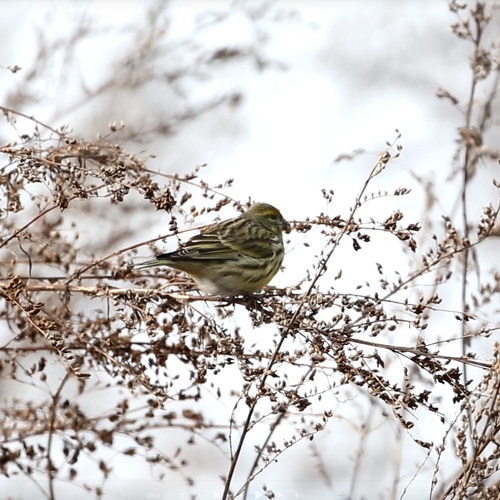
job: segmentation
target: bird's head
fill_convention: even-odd
[[[259,222],[272,231],[277,234],[281,234],[282,231],[289,232],[291,228],[289,223],[284,218],[278,209],[271,205],[266,203],[256,203],[249,208],[243,215],[243,217],[259,221]]]

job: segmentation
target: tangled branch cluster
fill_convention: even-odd
[[[474,225],[466,213],[465,228],[459,229],[450,217],[444,217],[439,233],[419,238],[421,222],[407,222],[396,201],[410,193],[408,188],[370,194],[371,183],[400,156],[399,136],[381,155],[346,215],[318,214],[293,222],[294,236],[318,233],[322,242],[301,281],[286,288],[269,287],[259,296],[224,299],[199,295],[188,277],[165,268],[143,276],[129,266],[138,248],[181,235],[187,222],[199,228],[198,219],[209,214],[214,217],[229,204],[239,212],[249,205],[226,195],[233,179],[212,186],[202,179],[202,165],[185,175],[154,173],[144,159],[103,138],[90,142],[74,137],[67,128],[56,129],[15,110],[2,107],[4,117],[18,133],[18,141],[0,146],[4,161],[0,175],[1,204],[0,275],[1,321],[0,372],[3,382],[30,388],[37,397],[11,396],[1,403],[0,472],[5,476],[48,477],[48,498],[54,498],[55,480],[80,481],[79,464],[91,462],[106,483],[113,469],[102,456],[108,449],[179,474],[192,484],[188,446],[201,437],[222,451],[227,459],[223,498],[241,495],[248,498],[250,484],[289,448],[322,432],[333,418],[332,397],[340,399],[353,390],[391,413],[416,443],[430,454],[436,444],[413,434],[418,413],[428,412],[447,425],[445,405],[450,401],[462,409],[459,424],[454,424],[462,468],[456,479],[436,494],[441,498],[496,498],[498,486],[485,484],[498,470],[498,348],[492,360],[482,359],[466,346],[460,354],[444,347],[458,340],[449,334],[439,341],[426,333],[440,316],[451,316],[460,326],[459,341],[489,336],[498,328],[483,319],[479,310],[497,290],[486,285],[474,305],[457,311],[445,309],[441,292],[459,268],[467,277],[468,263],[483,242],[496,234],[499,206],[487,205]],[[418,264],[406,273],[390,274],[382,264],[375,264],[379,280],[369,284],[369,291],[340,292],[334,287],[342,272],[333,277],[329,265],[343,242],[352,242],[352,252],[366,252],[379,235],[389,236],[395,250],[403,246]],[[113,211],[118,218],[143,201],[164,213],[169,230],[160,237],[130,245],[123,242],[133,232],[125,227],[122,240],[102,242],[110,250],[93,255],[78,243],[81,224],[98,224],[93,210]],[[484,132],[487,120],[473,126],[469,115],[457,158],[464,158],[464,194],[481,158],[499,158],[466,131]],[[480,3],[470,12],[476,24],[474,70],[476,83],[499,71],[479,48],[487,17]],[[235,473],[241,454],[253,431],[265,427],[266,436],[255,448],[253,461],[245,481],[235,487]],[[394,196],[395,209],[382,220],[363,219],[361,210],[367,203]],[[202,409],[208,394],[225,400],[229,418],[216,421]],[[166,450],[157,431],[186,436],[186,446]],[[84,403],[85,397],[98,397],[105,392],[102,411],[92,413]],[[484,375],[478,386],[473,388],[466,369],[480,369]],[[295,431],[280,442],[275,438],[286,421]],[[100,498],[104,486],[92,486],[82,479],[80,483]],[[18,132],[18,119],[32,123],[31,132]],[[253,332],[269,332],[264,343],[254,340]],[[455,33],[466,38],[469,24],[461,24]],[[328,204],[334,194],[325,188],[321,194]],[[431,288],[419,291],[423,278]],[[449,93],[442,92],[439,96],[454,101]],[[489,98],[494,101],[497,81]],[[463,10],[455,1],[451,7]]]

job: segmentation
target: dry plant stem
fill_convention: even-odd
[[[355,460],[353,472],[351,478],[349,493],[348,498],[356,498],[354,497],[357,482],[359,481],[358,476],[360,472],[361,466],[362,461],[364,456],[366,444],[366,440],[369,435],[371,431],[370,426],[373,417],[374,409],[374,405],[370,404],[369,407],[369,412],[366,418],[361,427],[361,435],[359,439],[359,444]]]
[[[452,495],[452,498],[464,498],[459,491],[463,491],[473,487],[480,489],[484,484],[478,484],[477,478],[475,478],[477,463],[482,460],[481,455],[486,453],[487,449],[491,447],[492,442],[496,444],[495,438],[500,431],[500,422],[498,418],[498,414],[500,391],[500,386],[497,382],[494,392],[491,396],[486,396],[486,400],[490,400],[489,407],[486,411],[480,410],[480,417],[485,417],[479,432],[478,418],[474,423],[472,416],[474,409],[466,411],[468,419],[475,427],[469,430],[474,439],[472,446],[472,456],[469,458],[465,467],[441,497],[442,500]],[[487,478],[493,476],[496,471],[492,470],[485,474]],[[499,366],[498,361],[496,361],[497,369]],[[494,377],[499,377],[495,373]]]
[[[401,450],[394,462],[389,499],[404,498],[438,450],[430,497],[498,499],[499,495],[482,496],[498,473],[498,396],[500,389],[498,351],[492,361],[477,358],[465,341],[475,338],[474,345],[485,346],[499,328],[489,313],[500,288],[500,274],[478,279],[479,294],[474,293],[472,272],[479,269],[480,242],[500,236],[494,202],[484,207],[474,244],[475,224],[471,195],[480,161],[497,161],[500,153],[485,146],[482,135],[496,122],[500,48],[486,45],[484,3],[451,1],[449,7],[468,11],[456,23],[469,47],[474,47],[470,66],[475,73],[463,102],[443,91],[463,116],[452,171],[460,185],[442,238],[433,235],[427,250],[416,253],[419,223],[406,225],[399,209],[384,221],[362,220],[359,215],[370,201],[408,194],[407,188],[369,194],[365,185],[347,213],[333,217],[324,214],[293,223],[297,233],[305,237],[290,249],[299,248],[317,228],[323,246],[308,250],[321,256],[299,283],[287,289],[268,289],[252,303],[240,297],[226,301],[193,293],[191,280],[169,271],[134,273],[122,263],[142,245],[179,234],[177,216],[185,217],[184,228],[230,204],[238,211],[247,204],[223,194],[233,180],[210,187],[198,174],[203,164],[184,174],[154,172],[149,166],[148,145],[136,157],[119,144],[127,136],[145,145],[151,134],[173,135],[182,123],[231,97],[211,99],[207,106],[177,106],[159,123],[136,130],[134,121],[120,127],[110,123],[111,133],[89,141],[71,136],[69,127],[52,127],[14,110],[16,103],[0,110],[18,140],[0,148],[4,162],[0,173],[4,202],[0,208],[4,225],[1,260],[5,278],[0,278],[0,318],[3,325],[0,364],[1,379],[41,390],[49,397],[39,413],[27,394],[0,406],[0,474],[24,473],[46,498],[54,499],[67,471],[73,486],[88,487],[88,495],[100,498],[111,469],[103,462],[101,486],[89,487],[77,477],[85,466],[77,455],[94,460],[117,437],[131,440],[131,449],[113,451],[154,465],[155,472],[168,469],[189,483],[189,456],[202,439],[222,451],[230,474],[225,485],[227,496],[248,499],[251,485],[297,441],[311,439],[325,428],[334,412],[318,410],[344,387],[358,391],[370,407],[373,422],[392,409],[400,438],[408,436],[427,450],[426,458],[401,481]],[[385,271],[385,258],[377,266],[380,277],[357,293],[338,293],[330,273],[319,281],[341,239],[349,239],[370,259],[370,234],[400,238],[387,248],[396,252],[401,242],[414,254],[414,269]],[[155,62],[147,47],[157,50],[162,37],[155,20],[140,37],[134,54],[124,54],[124,67],[75,100],[76,106],[122,85],[130,91],[132,80],[142,86]],[[152,207],[170,218],[168,235],[122,249],[133,235],[133,227],[124,228],[128,215],[150,221]],[[452,413],[461,401],[460,418],[436,444],[415,437],[429,438],[427,429],[410,432],[420,408],[446,422],[450,397]],[[253,328],[274,324],[273,349],[254,348],[233,319],[237,304],[243,304]],[[240,394],[228,421],[214,424],[204,416],[204,395],[232,398]],[[157,449],[151,428],[189,437],[170,457]],[[72,228],[89,225],[110,202],[104,222],[114,225],[94,243]],[[457,311],[440,307],[442,287],[457,270],[460,287]],[[355,496],[372,438],[360,428],[360,442],[350,496]],[[108,408],[89,417],[80,401],[99,391],[111,395]],[[216,385],[235,362],[245,384],[227,394]],[[463,385],[463,366],[484,369],[484,382],[474,391]],[[236,488],[235,470],[242,470],[242,456],[259,429],[248,473]],[[449,476],[447,454],[455,450],[460,466],[457,474],[438,488],[438,470]],[[175,82],[192,73],[188,66],[167,70],[166,78]],[[70,380],[70,384],[51,378],[54,362]],[[432,185],[428,200],[429,217],[440,196]],[[220,303],[211,314],[197,305],[198,301]],[[367,182],[385,168],[386,157],[372,171]],[[288,424],[294,428],[281,444],[275,443],[277,434],[288,432]],[[438,332],[432,327],[448,317],[451,322]],[[152,278],[157,288],[147,289],[143,278]],[[393,331],[404,345],[391,345]],[[441,396],[438,383],[454,393]],[[452,430],[456,430],[455,449],[451,450]],[[83,367],[95,377],[84,380]],[[321,190],[329,204],[333,193]],[[321,474],[328,484],[327,463]],[[95,184],[103,190],[89,194]],[[208,59],[194,58],[205,66]],[[56,50],[44,50],[49,58]],[[75,395],[73,381],[81,389]]]
[[[71,373],[67,371],[63,379],[60,383],[56,392],[53,396],[50,411],[50,415],[49,430],[47,446],[47,464],[48,480],[49,496],[50,500],[55,500],[54,481],[57,474],[58,470],[54,465],[51,458],[53,441],[55,430],[55,425],[57,414],[57,407],[63,388],[69,379]]]
[[[143,171],[153,175],[166,178],[176,182],[181,182],[196,188],[201,189],[207,192],[210,192],[216,195],[231,201],[237,205],[238,201],[231,197],[223,193],[218,190],[211,188],[207,186],[201,186],[198,184],[188,180],[180,178],[178,175],[167,174],[167,173],[155,171],[145,168],[144,167]]]
[[[270,440],[275,431],[278,427],[286,415],[286,411],[282,411],[277,417],[270,427],[269,431],[263,444],[259,448],[254,461],[250,470],[248,480],[247,480],[243,490],[243,500],[248,500],[249,488],[251,483],[256,476],[255,471],[257,469],[260,459]]]
[[[81,293],[95,298],[100,297],[127,296],[132,293],[138,296],[161,298],[169,298],[178,301],[190,303],[199,302],[219,302],[220,298],[212,296],[200,296],[171,292],[163,292],[146,288],[116,288],[104,286],[97,287],[83,286],[75,286],[59,284],[34,284],[26,285],[25,290],[30,292],[45,291],[76,293]],[[388,344],[351,337],[350,342],[391,351],[397,354],[407,353],[416,356],[426,357],[443,360],[453,361],[484,369],[488,369],[492,366],[491,362],[481,360],[465,356],[450,356],[439,353],[435,353],[416,347],[411,347],[400,345]],[[332,331],[327,334],[341,341],[346,340],[341,336],[339,336]],[[0,285],[0,292],[6,288]],[[25,347],[24,349],[28,350],[36,348]],[[2,348],[3,349],[7,348],[8,344]],[[240,302],[244,305],[244,300]]]
[[[371,180],[381,172],[390,160],[390,155],[387,149],[379,159],[369,175],[356,199],[353,207],[346,223],[335,240],[331,242],[332,247],[322,261],[304,296],[298,306],[288,325],[284,327],[281,333],[281,337],[276,347],[258,386],[257,395],[254,399],[248,411],[236,449],[232,457],[230,467],[225,482],[222,500],[229,500],[229,493],[231,484],[244,443],[251,426],[251,420],[259,399],[258,395],[263,389],[275,363],[282,346],[286,338],[292,331],[292,326],[299,315],[307,299],[311,293],[319,279],[325,271],[328,263],[342,238],[347,232],[361,203],[362,198]]]
[[[38,214],[32,219],[27,223],[4,240],[0,242],[0,248],[5,246],[12,240],[19,236],[20,234],[37,221],[41,219],[49,213],[60,207],[58,205],[54,205],[44,210]],[[89,192],[97,191],[103,187],[103,185],[100,185],[90,189],[89,188]],[[68,199],[68,204],[79,197],[75,196]]]
[[[240,489],[233,497],[234,499],[243,492],[246,485],[255,479],[264,469],[264,467],[259,471],[252,477],[247,479],[245,483]],[[311,440],[317,432],[315,431],[310,431],[305,433],[300,436],[295,443],[300,442],[298,441],[308,439]],[[282,454],[286,452],[288,448],[286,446],[285,448],[275,452],[273,459],[273,461],[278,459]]]
[[[27,477],[30,481],[30,482],[34,484],[39,491],[40,489],[40,493],[43,497],[47,497],[47,493],[44,489],[40,482],[35,479],[30,473]],[[50,500],[54,500],[53,497],[52,499],[48,499]]]
[[[44,284],[32,283],[27,285],[24,289],[31,292],[47,291],[58,292],[80,293],[95,297],[107,297],[127,295],[133,293],[141,296],[145,296],[162,298],[166,297],[187,302],[207,301],[214,302],[220,302],[220,297],[212,296],[198,296],[173,292],[162,292],[156,289],[146,288],[115,288],[111,286],[87,286],[59,284]],[[8,287],[0,285],[0,292]]]
[[[405,486],[400,496],[399,495],[399,500],[403,500],[410,486],[416,479],[418,475],[429,459],[433,450],[429,449],[424,460],[418,467],[409,481]],[[394,478],[392,493],[392,497],[396,500],[396,490],[393,488],[396,488],[400,482],[399,472],[400,470],[401,461],[399,459],[398,463],[399,467],[395,472],[398,476]],[[400,456],[397,458],[402,459],[402,447],[400,447]],[[402,442],[400,439],[400,443]]]
[[[467,196],[470,179],[469,174],[473,172],[478,159],[474,152],[476,145],[472,140],[466,138],[464,158],[462,169],[462,185],[461,196],[463,233],[465,238],[469,240],[470,225],[468,215]],[[473,60],[477,61],[482,50],[482,42],[484,30],[488,23],[484,17],[484,4],[476,3],[476,8],[471,10],[476,30],[475,34],[470,33],[474,52]],[[478,121],[478,130],[481,136],[481,141],[491,115],[491,109],[499,84],[499,67],[497,62],[492,87],[482,108]],[[473,67],[472,78],[465,116],[465,130],[469,131],[473,129],[472,116],[475,105],[477,86],[481,78],[479,73]],[[461,295],[462,311],[468,315],[469,308],[467,301],[467,295],[468,285],[467,281],[470,253],[470,248],[465,246],[463,256]],[[462,356],[465,356],[470,342],[467,333],[467,323],[463,321],[461,325],[462,347]],[[468,369],[467,364],[463,363],[463,382],[466,386],[468,379]],[[473,430],[472,414],[469,410],[468,414],[469,422],[469,433]],[[474,448],[474,441],[470,435],[470,443]]]
[[[323,479],[325,486],[332,487],[333,483],[331,475],[331,471],[327,470],[327,466],[322,455],[315,442],[311,441],[309,444],[311,451],[312,456],[315,460],[317,465],[319,474]]]
[[[121,249],[106,255],[90,263],[89,263],[78,269],[65,279],[65,283],[68,284],[77,279],[80,279],[82,274],[105,261],[134,249],[159,241],[174,235],[177,235],[192,231],[201,230],[207,226],[197,226],[182,230],[178,230],[174,233],[162,235]],[[194,183],[186,181],[181,181],[193,186],[203,189],[205,189]],[[210,189],[206,190],[212,191],[216,194],[220,195],[221,194]],[[171,178],[175,177],[163,174],[166,177]],[[222,195],[227,199],[232,199],[223,195]],[[176,180],[179,180],[176,176]]]
[[[69,372],[73,373],[78,378],[88,378],[89,375],[81,372],[78,366],[73,364],[74,357],[71,354],[69,357],[65,356],[66,348],[59,349],[50,332],[45,331],[38,326],[28,315],[21,304],[15,299],[9,296],[9,300],[13,303],[16,304],[19,309],[24,311],[28,321],[31,325],[34,328],[44,337],[65,363]],[[126,371],[127,367],[117,360],[106,351],[95,345],[89,345],[89,350],[97,352],[111,363],[121,369]],[[137,377],[145,387],[151,389],[151,385],[146,379],[143,374]],[[5,347],[15,340],[14,336],[6,345]],[[0,297],[2,291],[0,288]]]
[[[17,230],[11,235],[4,240],[0,242],[0,249],[9,243],[9,242],[17,237],[24,231],[38,220],[42,218],[49,213],[59,207],[56,205],[54,205],[44,210],[23,226]]]
[[[471,446],[472,450],[472,455],[467,465],[466,470],[462,473],[460,478],[460,482],[464,484],[471,484],[471,477],[474,472],[474,466],[476,462],[480,457],[481,454],[484,453],[486,448],[491,445],[491,440],[482,440],[482,442],[478,443],[478,446]],[[486,430],[491,422],[491,416],[487,414],[486,421],[484,426]],[[494,396],[495,405],[493,405],[498,407],[498,387],[497,391]],[[496,435],[500,429],[498,423],[496,423],[495,428],[493,435]]]
[[[36,120],[33,116],[29,116],[21,112],[2,106],[0,106],[0,110],[2,110],[6,115],[10,113],[11,114],[17,115],[25,118],[32,121],[38,125],[40,125],[48,130],[49,130],[55,134],[60,138],[61,138],[65,135],[60,131],[58,131],[46,124],[37,119]]]
[[[134,249],[159,241],[174,235],[173,233],[163,235],[135,244],[129,246],[113,252],[83,266],[71,274],[69,277],[65,278],[64,284],[68,284],[77,279],[82,279],[81,275],[89,270],[110,259]],[[178,230],[175,234],[176,235],[195,230],[199,230],[206,226],[200,226],[182,230]],[[99,276],[99,280],[103,277]]]
[[[471,145],[469,140],[466,142],[464,162],[462,169],[462,189],[461,193],[462,215],[463,233],[465,238],[469,240],[469,226],[467,208],[467,192],[469,180],[468,172],[470,167],[471,157]],[[463,313],[468,312],[467,301],[467,275],[469,260],[469,248],[465,246],[463,256],[462,280],[461,287],[461,300]],[[475,90],[477,83],[477,76],[473,70],[469,100],[467,105],[465,129],[469,130],[471,126],[472,112],[474,105]],[[462,356],[466,355],[468,344],[466,337],[467,324],[463,321],[461,325],[462,347]],[[474,50],[477,51],[480,46],[482,31],[478,24],[477,38],[474,41]],[[463,383],[467,385],[468,375],[467,366],[463,364]]]
[[[9,297],[8,300],[17,306],[21,310],[25,313],[27,320],[33,328],[37,330],[47,341],[60,356],[64,362],[68,370],[73,373],[76,377],[85,376],[79,371],[78,367],[73,366],[69,359],[65,357],[63,352],[58,349],[51,340],[51,336],[50,332],[45,331],[38,326],[29,316],[24,308],[17,300],[12,297]],[[14,342],[16,338],[14,337],[4,346],[8,346],[12,342]],[[6,296],[0,288],[0,297]]]
[[[438,482],[437,474],[439,470],[439,466],[446,443],[450,435],[460,416],[459,413],[450,424],[443,437],[442,442],[437,448],[437,459],[436,464],[434,468],[429,493],[429,500],[433,498],[434,494],[434,490]]]

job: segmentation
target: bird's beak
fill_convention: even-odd
[[[283,219],[281,223],[281,227],[284,232],[288,234],[291,232],[291,226],[289,222]]]

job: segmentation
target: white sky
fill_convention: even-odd
[[[237,181],[228,193],[234,198],[271,202],[290,220],[299,220],[325,212],[346,216],[355,196],[386,143],[395,139],[395,128],[402,132],[403,157],[392,162],[367,192],[390,191],[403,186],[414,188],[408,198],[388,198],[367,205],[362,213],[367,218],[383,219],[399,208],[405,213],[407,222],[417,222],[424,209],[426,191],[415,183],[412,173],[437,181],[440,212],[456,217],[453,208],[459,185],[446,180],[450,173],[457,127],[461,125],[459,113],[434,96],[440,85],[463,99],[467,96],[470,77],[467,56],[471,48],[453,37],[448,29],[453,19],[445,1],[337,0],[338,1],[281,1],[276,6],[298,12],[290,21],[266,22],[260,27],[271,35],[262,51],[288,68],[258,72],[248,64],[222,70],[201,84],[193,82],[191,92],[199,98],[229,89],[242,90],[245,99],[235,111],[213,113],[183,127],[177,135],[142,147],[158,157],[151,161],[151,168],[186,171],[196,164],[208,163],[203,176],[214,183],[233,176]],[[9,5],[8,16],[16,26],[0,55],[0,65],[29,67],[36,52],[32,26],[65,28],[73,2],[25,2]],[[330,270],[333,277],[341,268],[345,274],[337,286],[349,289],[376,276],[375,262],[381,262],[388,271],[408,266],[408,256],[402,252],[389,252],[383,235],[366,251],[354,252],[347,240],[337,253]],[[342,476],[350,474],[350,468],[338,463],[338,453],[345,453],[352,460],[350,427],[340,420],[317,438],[316,447],[324,447],[326,460],[331,460],[339,491],[344,491]],[[243,45],[254,42],[257,35],[243,15],[235,15],[215,30],[200,31],[195,40],[204,45]],[[315,253],[315,234],[306,237],[312,247],[304,249],[301,236],[293,234],[285,270],[272,283],[281,287],[301,280]],[[104,44],[101,37],[89,42],[78,63],[87,85],[98,84],[102,62],[120,50],[119,36]],[[141,16],[142,2],[115,2],[110,0],[88,2],[88,10],[102,25],[119,26]],[[181,39],[191,34],[194,16],[209,6],[223,9],[227,2],[186,1],[172,1],[170,36]],[[108,122],[142,118],[155,119],[155,105],[160,106],[162,96],[153,94],[130,96],[130,107],[116,107],[113,116],[106,116],[100,125],[105,128]],[[60,96],[50,79],[46,84],[47,99],[30,112],[45,122],[61,114],[79,83],[69,84]],[[364,464],[366,479],[380,478],[379,465],[392,450],[382,446],[395,431],[391,426],[373,440]],[[271,483],[288,480],[290,469],[300,480],[300,453],[311,453],[304,446],[262,476]],[[470,202],[474,211],[496,196],[490,182],[491,172],[487,167],[478,174],[478,196]],[[62,117],[74,126],[76,133],[86,134],[87,120],[99,111],[94,102]],[[406,484],[424,456],[410,444],[401,470],[402,484]],[[407,500],[421,499],[422,491],[428,492],[428,475],[424,472],[408,491]],[[336,156],[363,147],[367,152],[351,162],[333,163]],[[146,239],[162,232],[161,214],[152,214],[159,226],[142,227],[141,238]],[[420,422],[438,438],[444,429],[423,415]],[[211,462],[210,448],[201,448],[196,458],[201,469]],[[328,207],[319,192],[323,188],[335,190],[334,203]],[[0,96],[15,85],[17,76],[4,76]],[[382,485],[366,481],[359,491],[383,491]],[[220,408],[207,404],[207,411],[216,415]],[[206,479],[225,470],[209,469]],[[93,231],[87,232],[88,240],[100,237]]]

